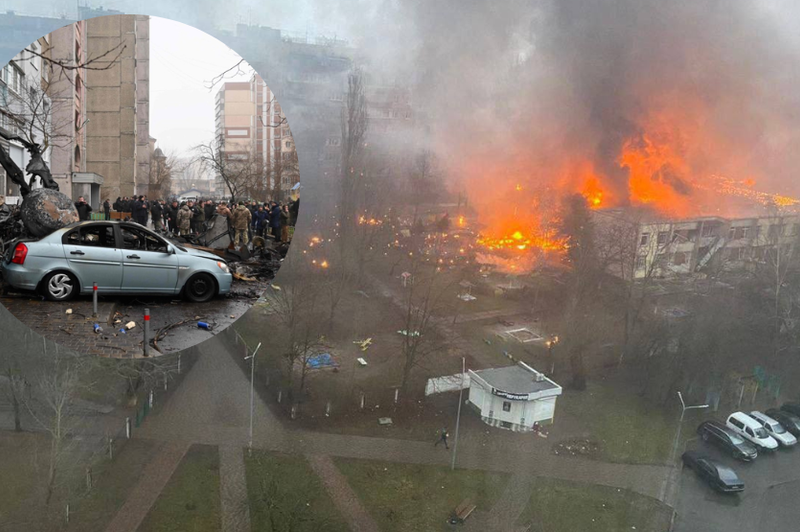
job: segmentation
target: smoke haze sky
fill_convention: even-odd
[[[687,174],[720,173],[739,179],[754,178],[763,190],[800,195],[796,168],[800,167],[800,101],[800,4],[787,0],[512,0],[494,3],[487,0],[380,0],[304,0],[296,2],[241,0],[225,3],[211,0],[166,2],[118,0],[102,4],[107,8],[174,18],[201,28],[231,28],[240,21],[295,31],[346,38],[361,49],[377,68],[414,87],[415,106],[430,118],[430,143],[459,185],[479,195],[493,194],[494,177],[502,174],[534,186],[571,178],[577,162],[600,174],[611,195],[623,202],[632,169],[619,163],[626,145],[646,149],[649,140],[669,146],[668,155],[681,161],[658,170],[658,180],[679,195],[687,189]],[[51,15],[75,13],[74,2],[55,0],[41,5],[8,0],[2,3],[23,13]]]

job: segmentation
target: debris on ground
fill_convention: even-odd
[[[553,449],[553,453],[557,455],[582,456],[586,456],[590,457],[599,455],[601,449],[599,443],[586,439],[574,439],[572,440],[567,440],[554,445]]]
[[[135,322],[131,321],[125,325],[125,328],[128,330],[135,328],[136,324]]]

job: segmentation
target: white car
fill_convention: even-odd
[[[763,426],[770,436],[776,440],[781,446],[788,447],[795,445],[797,441],[796,437],[789,432],[779,422],[759,411],[752,411],[749,415]]]
[[[760,449],[771,451],[778,449],[778,442],[773,438],[769,434],[763,426],[759,422],[742,412],[734,412],[727,418],[726,425],[744,438],[753,443]]]

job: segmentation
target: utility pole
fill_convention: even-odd
[[[465,357],[462,357],[462,364],[461,383],[459,395],[459,400],[456,425],[454,445],[451,467],[451,470],[454,470],[456,461],[457,447],[458,444],[459,430],[461,409],[463,401],[463,393],[465,373]]]
[[[249,438],[249,449],[252,449],[253,439],[254,406],[254,368],[255,358],[257,353],[261,346],[261,343],[259,343],[256,348],[252,355],[245,357],[245,360],[251,360],[251,378],[250,401],[250,415]]]
[[[677,457],[677,451],[680,440],[684,417],[687,410],[696,409],[704,409],[710,406],[707,404],[687,406],[679,390],[677,394],[680,401],[682,410],[677,429],[675,439],[673,443],[670,461],[670,469],[666,480],[661,491],[660,501],[665,502],[671,478],[675,476],[677,468],[675,464]]]

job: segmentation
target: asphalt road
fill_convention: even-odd
[[[797,447],[779,450],[773,453],[762,453],[754,462],[744,463],[733,459],[716,448],[697,440],[690,443],[689,447],[699,450],[732,467],[745,483],[745,491],[737,495],[719,494],[710,488],[691,470],[684,468],[681,474],[676,509],[678,513],[674,530],[678,532],[716,532],[791,531],[800,529],[800,506],[798,496],[800,485],[800,451]]]

